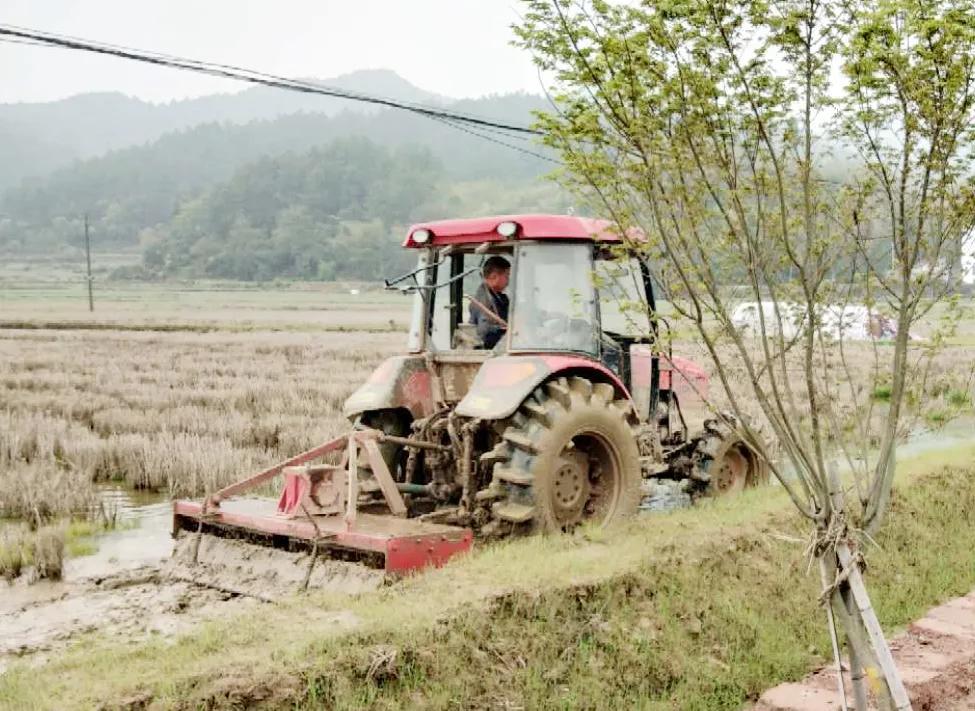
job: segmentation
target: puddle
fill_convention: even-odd
[[[186,582],[168,580],[160,571],[171,557],[174,545],[171,535],[172,508],[167,496],[130,491],[117,487],[104,487],[98,491],[103,510],[116,518],[118,528],[91,537],[96,550],[93,554],[66,560],[62,581],[39,581],[29,585],[25,576],[8,585],[0,581],[0,675],[18,659],[30,665],[42,664],[81,634],[92,632],[130,642],[158,637],[169,638],[193,628],[202,620],[239,611],[260,603],[256,599],[223,593]]]
[[[117,516],[118,528],[93,536],[91,540],[97,551],[89,555],[65,559],[62,581],[41,580],[29,584],[25,577],[8,584],[0,579],[0,616],[20,611],[29,606],[49,603],[63,598],[80,585],[140,569],[158,569],[171,555],[173,548],[171,533],[171,505],[165,496],[153,493],[133,492],[117,487],[105,487],[99,490],[100,501],[106,511]],[[8,522],[3,526],[20,526],[18,522]]]
[[[907,442],[899,445],[897,452],[898,459],[909,458],[948,448],[971,441],[975,438],[975,417],[967,416],[958,418],[937,429],[921,428],[911,434]]]
[[[173,540],[171,536],[172,506],[167,496],[153,493],[135,492],[119,487],[106,487],[99,490],[100,502],[108,513],[117,517],[118,528],[96,535],[92,540],[97,549],[94,554],[66,560],[64,570],[64,583],[106,576],[147,566],[158,566],[171,556],[173,549]]]
[[[234,614],[296,591],[294,580],[302,578],[308,566],[299,559],[288,568],[279,561],[275,569],[265,563],[262,551],[220,556],[220,567],[202,566],[189,578],[173,576],[172,506],[167,497],[106,486],[99,493],[104,510],[118,521],[118,528],[92,537],[97,551],[91,555],[66,560],[62,581],[40,581],[29,585],[25,575],[10,585],[0,579],[0,675],[16,662],[40,666],[81,635],[91,632],[130,644],[153,638],[173,639],[207,619]],[[340,581],[344,592],[365,592],[381,585],[381,572],[364,571],[350,563],[322,563],[315,566],[314,574],[320,578]],[[221,587],[206,578],[211,572],[219,581],[231,572],[243,586]],[[339,610],[329,618],[334,624],[353,625],[357,621]],[[275,587],[264,568],[278,574],[291,573],[285,584]],[[241,572],[245,562],[264,572],[247,575]],[[244,502],[253,506],[267,502]]]
[[[897,461],[903,461],[921,457],[930,453],[937,453],[961,444],[970,443],[975,439],[975,416],[966,415],[955,419],[940,427],[919,426],[909,434],[906,441],[897,442],[895,454]],[[779,461],[780,470],[788,478],[795,478],[795,470],[790,461]],[[841,474],[850,472],[850,465],[838,450],[838,467]],[[871,450],[870,457],[874,456],[875,452]]]

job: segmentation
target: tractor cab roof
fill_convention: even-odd
[[[529,214],[525,215],[509,215],[436,221],[414,224],[409,230],[403,246],[410,248],[466,244],[477,245],[487,242],[501,242],[520,239],[533,240],[579,240],[597,242],[617,243],[621,241],[620,236],[613,230],[612,223],[606,220],[564,215]]]

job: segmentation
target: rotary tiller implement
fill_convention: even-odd
[[[208,534],[224,538],[235,538],[289,552],[311,551],[310,569],[318,555],[345,560],[361,561],[396,576],[428,566],[440,566],[452,556],[470,549],[473,535],[470,529],[405,518],[408,511],[398,488],[411,489],[394,481],[379,450],[379,444],[388,441],[388,435],[367,428],[330,441],[211,494],[203,502],[177,501],[174,505],[174,536],[193,534],[198,538],[190,543],[194,562],[199,558],[199,537]],[[388,511],[382,514],[359,511],[359,473],[360,451],[379,487]],[[276,506],[267,499],[232,499],[263,484],[279,475],[284,475],[284,487]],[[341,452],[340,464],[308,464],[327,455]]]

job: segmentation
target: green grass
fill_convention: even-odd
[[[85,520],[70,520],[65,529],[65,552],[67,557],[81,557],[94,554],[97,550],[97,545],[93,539],[99,534],[107,530],[104,524]]]
[[[136,522],[110,523],[78,519],[72,519],[65,522],[56,522],[37,531],[30,531],[25,529],[9,532],[0,539],[0,577],[11,579],[15,578],[36,562],[39,557],[48,563],[48,572],[55,572],[64,558],[92,555],[97,551],[97,536],[107,531],[137,525]]]
[[[928,411],[925,415],[926,420],[933,425],[938,426],[944,425],[946,423],[950,420],[950,413],[944,410],[938,410]]]
[[[13,528],[4,532],[0,539],[0,577],[12,580],[25,572],[30,566],[38,578],[57,580],[61,578],[65,549],[65,529],[58,525],[48,525],[35,530],[23,528]]]
[[[611,532],[510,542],[487,548],[473,556],[380,593],[351,598],[324,594],[292,598],[235,619],[211,621],[172,643],[157,640],[134,648],[93,636],[40,669],[18,667],[0,678],[0,706],[27,709],[84,707],[147,695],[158,708],[240,708],[251,704],[275,708],[565,708],[736,709],[771,685],[799,677],[824,660],[828,650],[823,613],[816,605],[817,577],[808,575],[802,555],[804,530],[781,493],[772,488],[668,516],[647,518]],[[870,550],[868,581],[884,626],[893,631],[922,614],[925,609],[975,586],[975,477],[971,468],[972,446],[939,453],[939,460],[919,459],[902,464],[891,519],[879,539],[882,550]],[[351,634],[333,620],[337,610],[358,620]]]
[[[969,394],[962,390],[952,390],[948,393],[947,398],[948,404],[955,408],[966,408],[970,406],[971,400]]]
[[[33,550],[24,537],[20,536],[9,536],[0,541],[0,577],[12,580],[18,576],[33,563]]]
[[[892,389],[890,385],[879,385],[874,388],[872,395],[874,400],[883,401],[885,402],[890,400],[892,392]]]
[[[98,550],[97,537],[109,531],[126,530],[138,527],[139,522],[133,519],[121,520],[115,517],[110,517],[103,513],[101,518],[89,519],[72,519],[67,522],[64,529],[65,551],[67,557],[80,557],[93,554]]]

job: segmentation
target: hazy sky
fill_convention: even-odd
[[[519,8],[517,0],[4,0],[0,5],[0,23],[18,25],[118,44],[240,66],[292,77],[330,77],[357,69],[389,68],[424,89],[456,98],[521,90],[540,91],[536,71],[527,55],[509,44]],[[235,82],[66,50],[0,43],[0,103],[51,100],[89,91],[118,91],[155,102],[246,88]]]

